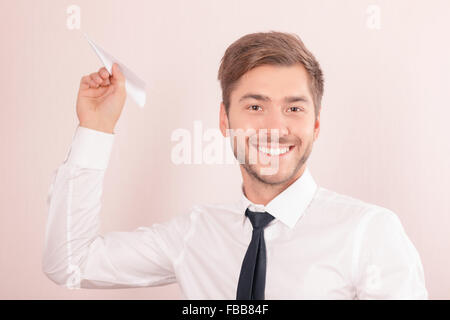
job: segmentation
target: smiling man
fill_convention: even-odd
[[[315,104],[310,85],[309,75],[301,62],[292,57],[291,64],[287,66],[280,61],[278,65],[267,65],[264,58],[259,60],[253,68],[242,75],[235,85],[236,89],[230,94],[226,80],[222,80],[223,92],[231,97],[224,97],[221,104],[220,119],[221,130],[224,135],[237,129],[251,133],[246,136],[247,140],[241,139],[236,135],[234,152],[237,159],[239,154],[238,148],[244,149],[240,153],[246,155],[240,167],[247,195],[257,203],[266,204],[303,174],[306,162],[311,152],[313,143],[318,136],[319,130],[320,109],[315,110],[315,105],[320,102],[320,97],[315,98],[319,101]],[[323,90],[323,82],[318,64],[315,65],[319,79],[315,79],[321,95]],[[227,79],[223,72],[236,72],[236,70],[228,70],[226,63],[237,65],[233,62],[225,61],[218,78]],[[276,170],[270,174],[263,174],[263,169],[272,166],[271,160],[276,162]],[[255,161],[251,161],[250,155],[257,155]],[[244,145],[240,146],[239,141],[247,141]],[[274,158],[274,160],[265,157]]]
[[[103,181],[114,139],[114,127],[120,116],[125,100],[125,79],[116,64],[111,75],[103,68],[81,80],[77,103],[77,114],[80,122],[67,157],[57,170],[48,197],[49,210],[42,270],[54,282],[69,287],[94,288],[119,288],[156,286],[178,282],[185,298],[198,299],[428,299],[423,269],[418,252],[408,237],[397,215],[389,210],[318,186],[307,166],[307,161],[319,133],[323,78],[319,64],[297,35],[272,31],[245,35],[228,47],[221,62],[218,77],[221,83],[223,98],[220,107],[220,128],[224,136],[231,136],[232,147],[242,174],[242,195],[235,203],[196,206],[189,211],[166,222],[136,229],[130,232],[111,232],[101,236],[98,232]]]

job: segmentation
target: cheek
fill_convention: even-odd
[[[229,124],[231,128],[239,128],[242,122],[242,116],[237,112],[233,109],[234,110],[230,110],[228,116]]]
[[[310,136],[313,132],[315,123],[312,119],[306,119],[306,118],[291,122],[289,126],[291,134],[295,135],[299,137],[306,137]]]
[[[291,135],[299,137],[301,139],[303,139],[307,137],[312,133],[309,132],[313,131],[313,127],[311,125],[304,123],[296,123],[296,124],[289,127],[290,131],[289,129]]]
[[[255,130],[258,128],[262,128],[264,125],[264,120],[259,117],[250,116],[243,112],[244,113],[236,113],[232,115],[230,113],[229,119],[230,127],[234,129],[241,129],[246,130],[248,129]]]

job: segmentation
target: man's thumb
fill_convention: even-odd
[[[112,67],[112,73],[113,79],[117,81],[118,84],[124,85],[125,83],[125,78],[120,69],[117,63],[114,63]]]

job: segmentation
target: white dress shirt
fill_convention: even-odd
[[[99,235],[99,216],[104,175],[107,168],[115,134],[110,134],[78,126],[66,159],[55,172],[47,199],[49,208],[42,268],[45,274],[53,281],[60,285],[73,288],[119,288],[156,286],[179,282],[184,299],[235,299],[242,262],[252,236],[252,225],[244,213],[247,207],[254,211],[267,211],[276,218],[264,229],[267,252],[265,299],[428,299],[423,269],[419,254],[405,232],[397,215],[388,209],[328,190],[317,185],[307,167],[303,175],[265,206],[251,203],[243,193],[234,203],[196,205],[187,213],[175,217],[165,222],[137,228],[129,232],[111,232]]]

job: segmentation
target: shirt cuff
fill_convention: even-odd
[[[64,162],[84,168],[106,170],[108,165],[114,140],[115,134],[111,134],[100,131],[87,128],[86,127],[78,126],[73,137],[71,146]]]

